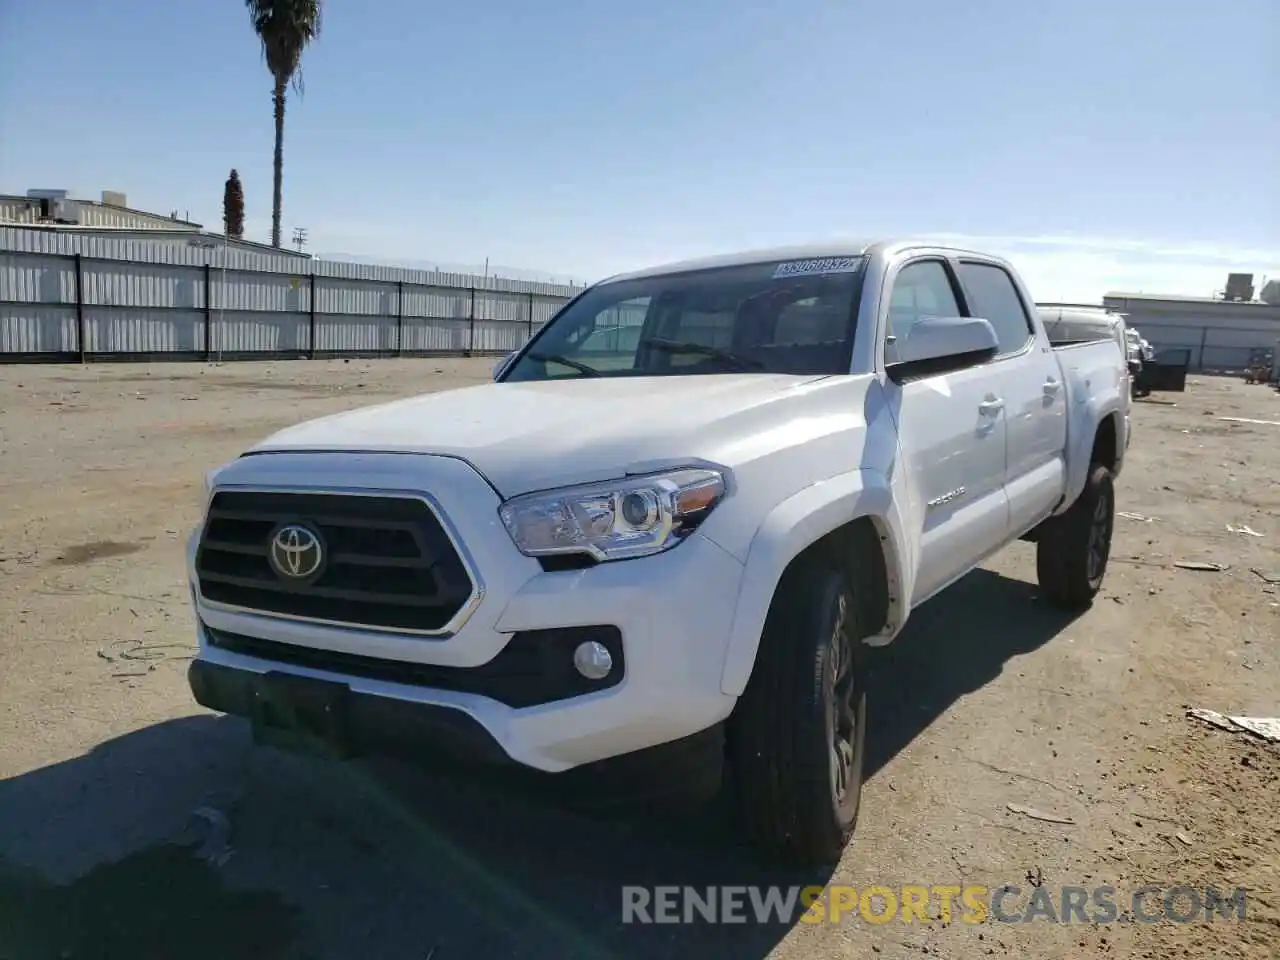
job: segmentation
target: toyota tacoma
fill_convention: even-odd
[[[200,705],[249,718],[260,741],[318,744],[339,755],[441,751],[561,778],[611,765],[712,782],[728,768],[755,843],[790,861],[827,864],[838,859],[856,824],[863,775],[868,649],[891,643],[915,609],[1013,540],[1034,541],[1041,594],[1062,607],[1087,608],[1106,572],[1115,508],[1113,486],[1127,447],[1129,393],[1125,353],[1115,337],[1053,344],[1021,279],[1002,258],[927,242],[874,242],[780,249],[687,262],[620,275],[586,288],[495,370],[493,382],[353,410],[284,429],[206,477],[202,517],[186,556],[199,641],[188,682]]]

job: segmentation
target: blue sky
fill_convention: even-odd
[[[1280,4],[1275,0],[921,0],[907,5],[789,0],[651,0],[637,5],[586,0],[433,4],[407,0],[328,0],[323,35],[304,60],[305,97],[290,96],[286,129],[285,228],[307,226],[313,251],[397,263],[494,264],[586,279],[633,266],[742,247],[846,236],[947,234],[1011,255],[1040,299],[1094,299],[1112,288],[1209,295],[1232,267],[1280,277]],[[272,132],[269,78],[239,0],[70,0],[58,4],[0,0],[0,192],[63,186],[79,197],[123,189],[134,207],[179,211],[220,230],[222,181],[234,166],[245,180],[250,238],[265,239],[269,231]]]

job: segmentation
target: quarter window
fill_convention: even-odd
[[[1024,347],[1032,335],[1032,327],[1023,302],[1009,274],[1000,267],[989,264],[963,262],[959,265],[958,272],[972,316],[988,320],[995,332],[998,342],[998,353],[1002,355],[1016,352]]]

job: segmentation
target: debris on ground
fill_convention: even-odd
[[[150,669],[154,669],[155,663],[170,660],[189,660],[194,658],[194,651],[190,643],[170,643],[166,642],[140,643],[134,640],[117,640],[110,645],[114,648],[126,648],[113,650],[114,657],[100,653],[106,659],[111,660],[117,658],[128,661],[152,662]]]
[[[1267,420],[1239,417],[1218,417],[1217,420],[1228,422],[1250,424],[1265,425],[1280,426],[1280,421]]]
[[[1177,561],[1173,564],[1177,568],[1196,571],[1221,572],[1228,569],[1227,565],[1214,562],[1204,561]]]
[[[1129,512],[1119,512],[1117,515],[1123,518],[1140,522],[1155,522],[1158,518],[1147,516],[1139,513]]]
[[[1006,806],[1008,810],[1042,822],[1061,824],[1075,824],[1074,818],[1044,812],[1032,807],[1014,803],[1007,803]]]
[[[196,856],[214,866],[220,867],[225,864],[232,854],[229,842],[231,825],[224,813],[212,807],[202,806],[192,811],[192,816],[207,821],[210,825],[210,830],[203,843],[195,852]]]
[[[1199,708],[1188,709],[1188,716],[1229,732],[1246,732],[1273,743],[1280,743],[1280,717],[1265,718],[1236,716],[1229,716],[1210,710]]]
[[[1174,837],[1181,843],[1186,846],[1192,846],[1192,841],[1185,833],[1177,832]]]
[[[1231,717],[1230,719],[1239,727],[1269,742],[1280,743],[1280,717],[1263,718],[1249,717]]]
[[[1228,532],[1241,534],[1259,538],[1264,537],[1264,534],[1253,529],[1247,525],[1234,526],[1227,523],[1226,528]]]
[[[1226,715],[1200,708],[1194,708],[1189,710],[1187,715],[1192,718],[1198,719],[1221,729],[1232,731],[1238,730]]]

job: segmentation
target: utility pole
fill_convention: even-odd
[[[221,288],[218,300],[217,321],[216,327],[222,328],[223,314],[228,295],[227,278],[227,269],[229,254],[228,237],[224,234],[220,245],[210,238],[202,236],[188,241],[189,245],[209,251],[207,263],[212,267],[213,251],[220,247],[222,252],[221,263]],[[222,363],[222,342],[219,336],[217,348],[217,362]],[[212,290],[206,288],[205,294],[207,306],[212,296]],[[212,320],[212,312],[207,310],[208,315]]]
[[[293,230],[293,235],[292,242],[300,254],[308,241],[308,236],[307,229],[303,227],[295,227]]]

